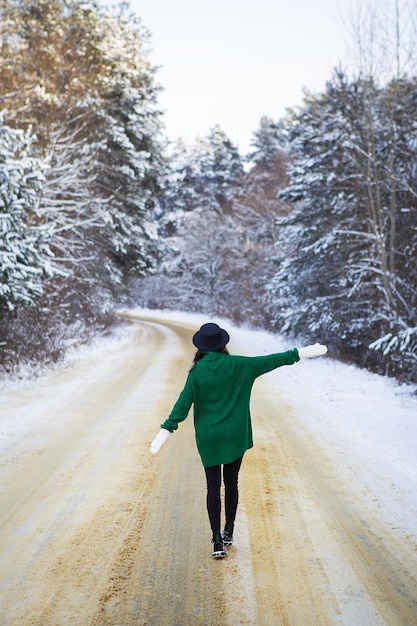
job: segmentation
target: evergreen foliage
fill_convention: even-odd
[[[227,211],[231,201],[238,188],[243,172],[243,162],[238,150],[219,126],[214,126],[206,138],[197,138],[193,144],[187,145],[180,141],[175,145],[171,156],[171,171],[168,178],[163,200],[164,212],[174,213],[178,211],[190,211],[204,206],[206,210]]]
[[[84,325],[107,323],[107,310],[126,296],[129,280],[134,276],[143,276],[153,271],[157,254],[155,233],[151,221],[165,167],[164,142],[157,100],[159,88],[155,81],[155,71],[148,59],[149,34],[138,19],[131,14],[125,2],[112,12],[95,2],[53,0],[0,0],[0,105],[7,110],[7,125],[24,133],[32,126],[37,140],[31,142],[29,157],[43,164],[42,189],[38,188],[37,209],[56,272],[39,271],[26,288],[39,299],[20,298],[28,316],[28,306],[42,308],[43,316],[37,331],[46,338],[45,329],[49,323],[67,328],[74,320]],[[8,363],[16,350],[7,339],[13,334],[11,322],[4,319],[3,329]],[[28,251],[24,263],[36,266]],[[16,320],[21,317],[16,310],[13,315]]]
[[[290,183],[281,196],[295,205],[288,218],[281,220],[279,269],[270,285],[271,293],[283,303],[275,321],[280,327],[300,335],[320,335],[342,356],[381,371],[391,371],[405,377],[415,358],[412,342],[401,343],[404,347],[399,357],[382,358],[369,350],[371,342],[374,349],[387,345],[376,340],[381,336],[398,336],[415,326],[416,294],[416,224],[417,210],[415,186],[416,142],[415,81],[395,81],[380,89],[370,80],[348,81],[342,73],[336,73],[323,95],[306,99],[304,108],[295,114],[288,131],[293,161],[290,171]],[[392,349],[400,343],[390,342]]]
[[[197,140],[192,146],[178,144],[175,148],[166,190],[161,202],[161,211],[158,222],[165,245],[158,274],[139,283],[140,301],[147,306],[190,310],[227,316],[238,322],[247,322],[260,327],[268,325],[271,316],[265,298],[264,283],[273,276],[272,252],[276,237],[276,216],[285,213],[285,202],[277,198],[277,191],[287,182],[285,153],[271,151],[271,161],[267,156],[248,172],[244,172],[241,158],[227,136],[218,127],[214,127],[206,138]]]
[[[33,138],[30,131],[14,130],[3,124],[0,128],[0,309],[12,310],[21,303],[29,304],[43,292],[42,283],[44,277],[52,274],[51,258],[52,254],[50,247],[51,233],[42,222],[39,206],[41,194],[45,181],[44,172],[45,164],[39,160],[29,156],[30,149]]]
[[[253,134],[251,144],[253,150],[247,156],[247,160],[253,164],[262,164],[267,165],[272,163],[277,155],[284,152],[287,152],[289,147],[286,139],[285,126],[284,120],[275,121],[268,116],[261,117],[259,128]]]

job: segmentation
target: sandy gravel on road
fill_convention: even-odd
[[[138,320],[122,341],[109,343],[107,352],[93,353],[14,394],[3,392],[0,416],[0,433],[19,412],[34,407],[25,435],[8,440],[0,460],[0,626],[137,626],[146,624],[159,626],[296,625],[412,625],[417,623],[417,560],[371,515],[359,494],[351,493],[310,433],[306,431],[289,406],[283,404],[266,376],[256,382],[253,400],[255,448],[246,454],[241,473],[241,499],[236,529],[236,541],[224,561],[212,561],[205,501],[204,473],[193,440],[192,418],[183,423],[157,457],[149,455],[149,444],[181,388],[192,356],[190,341],[193,327]],[[232,351],[244,352],[232,343]]]

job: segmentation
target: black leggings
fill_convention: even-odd
[[[221,469],[223,466],[223,479],[225,487],[225,514],[226,524],[234,523],[238,504],[238,476],[243,456],[233,462],[228,464],[205,467],[206,478],[207,482],[207,507],[211,528],[213,533],[219,533],[221,524],[221,498],[220,494],[221,486]]]

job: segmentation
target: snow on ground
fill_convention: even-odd
[[[64,363],[60,363],[36,378],[33,377],[33,370],[29,367],[26,372],[22,368],[17,376],[0,380],[0,457],[3,462],[7,459],[6,452],[10,450],[12,455],[19,455],[21,448],[25,449],[25,440],[47,441],[49,433],[58,433],[63,429],[64,423],[58,420],[51,420],[50,415],[60,414],[62,420],[63,406],[70,404],[72,399],[77,396],[77,385],[92,385],[97,375],[97,370],[109,356],[109,352],[116,368],[119,360],[123,359],[123,351],[130,348],[131,340],[131,327],[119,327],[112,336],[93,340],[91,344],[70,350]],[[83,373],[82,381],[71,376],[71,370],[75,361]],[[59,384],[59,395],[50,389]]]
[[[416,461],[417,439],[417,387],[397,385],[394,381],[332,360],[330,347],[326,357],[302,361],[294,366],[281,368],[267,375],[277,386],[277,391],[293,409],[297,417],[309,430],[331,459],[339,466],[340,472],[355,489],[369,500],[369,505],[375,509],[379,518],[391,526],[400,537],[417,543],[417,465]],[[0,425],[0,453],[15,440],[30,435],[31,430],[59,429],[59,424],[46,421],[51,412],[43,407],[51,403],[50,385],[51,373],[36,380],[3,381],[0,391],[0,400],[3,408],[23,389],[36,388],[35,403],[29,407],[22,404],[19,418],[9,422],[4,413]],[[271,353],[294,347],[294,343],[286,338],[265,332],[236,327],[226,320],[176,312],[148,311],[139,309],[129,312],[183,322],[196,328],[206,321],[215,321],[226,328],[239,346],[245,346],[239,352],[250,355]],[[64,367],[69,368],[74,360],[97,364],[109,348],[109,344],[122,348],[129,340],[130,328],[124,328],[112,339],[104,339],[71,355]],[[94,379],[95,369],[86,367],[85,375]],[[194,349],[190,345],[190,357]]]

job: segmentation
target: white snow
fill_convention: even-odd
[[[391,526],[400,538],[417,543],[417,386],[402,386],[391,380],[333,360],[330,346],[326,357],[304,360],[292,367],[283,367],[268,374],[284,399],[293,409],[297,417],[321,446],[328,457],[338,466],[340,473],[376,510],[379,518]],[[3,382],[0,389],[0,402],[4,409],[10,402],[15,402],[20,390],[33,388],[35,401],[30,407],[22,404],[18,419],[15,412],[12,421],[7,419],[6,412],[2,412],[0,424],[0,455],[14,442],[29,436],[35,431],[38,435],[48,429],[56,431],[60,427],[59,423],[49,421],[51,398],[50,380],[55,372],[35,380],[27,381],[17,380]],[[129,312],[184,322],[197,328],[206,321],[215,321],[227,329],[231,335],[231,351],[235,342],[241,354],[266,354],[294,347],[294,342],[284,337],[265,332],[236,327],[226,320],[192,314],[137,309]],[[118,344],[122,351],[129,339],[130,327],[124,329],[112,340],[104,339],[71,355],[65,367],[70,367],[73,360],[98,363],[108,350],[110,341],[113,355]],[[89,376],[93,382],[95,374],[94,366],[83,370],[83,385]],[[68,381],[72,393],[77,381]]]

